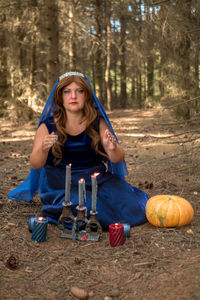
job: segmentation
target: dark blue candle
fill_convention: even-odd
[[[48,220],[44,217],[39,217],[34,220],[34,223],[32,231],[32,240],[38,242],[42,242],[46,241],[46,237],[47,231]]]
[[[124,226],[124,236],[125,238],[130,237],[130,225],[126,223],[121,224]]]
[[[32,232],[34,224],[34,220],[38,218],[40,216],[36,215],[31,215],[29,218],[29,231]]]

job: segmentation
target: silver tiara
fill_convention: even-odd
[[[83,77],[85,76],[81,73],[77,72],[68,72],[64,74],[59,77],[59,80],[61,80],[66,77],[73,76],[71,75],[75,75]]]

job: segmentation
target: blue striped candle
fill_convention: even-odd
[[[32,240],[38,242],[42,242],[46,241],[46,237],[47,231],[48,220],[46,218],[42,217],[38,217],[38,218],[34,220],[34,224],[32,232]]]

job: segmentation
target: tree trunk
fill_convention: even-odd
[[[46,2],[47,14],[48,19],[47,20],[47,90],[48,94],[50,93],[59,75],[59,70],[58,51],[58,47],[59,49],[58,42],[59,42],[58,35],[58,12],[57,1],[55,0],[47,0]]]
[[[175,46],[175,59],[177,63],[179,71],[177,80],[182,96],[180,100],[181,101],[190,99],[191,78],[190,73],[190,38],[188,33],[187,33],[190,29],[189,24],[191,24],[191,1],[193,0],[185,0],[180,3],[179,4],[177,8],[180,13],[180,17],[184,20],[185,30],[186,33],[183,33],[181,38],[178,40],[178,44],[176,45]],[[177,112],[176,110],[177,115],[185,119],[190,119],[190,117],[191,103],[182,103],[181,105],[177,107]]]
[[[106,64],[105,80],[106,84],[107,100],[107,109],[110,110],[111,110],[111,91],[110,76],[111,58],[111,22],[110,24],[111,16],[111,5],[110,0],[107,0],[106,3],[106,30],[106,38],[107,36],[106,43],[106,50],[107,48],[106,54],[107,52],[106,59],[107,57]]]
[[[147,61],[147,96],[149,97],[153,97],[154,95],[154,58],[153,54],[154,46],[154,41],[153,28],[151,22],[150,10],[149,3],[147,5],[147,11],[146,16],[148,25],[148,29],[146,33],[147,39],[146,37],[147,44],[146,42]]]
[[[198,97],[199,95],[200,88],[199,85],[200,80],[199,71],[200,59],[199,61],[200,56],[199,58],[200,53],[199,39],[198,35],[195,39],[194,52],[194,97]],[[200,29],[200,5],[198,6],[197,4],[196,11],[196,16],[195,14],[196,22],[197,25]],[[197,99],[194,103],[194,107],[196,112],[199,112],[200,106],[200,101],[197,101],[200,99]]]
[[[6,41],[6,28],[4,28],[3,23],[5,20],[3,16],[2,17],[0,21],[1,28],[4,29],[0,31],[0,43],[1,47],[0,48],[0,66],[1,64],[0,73],[0,97],[2,98],[6,98],[10,95],[8,95],[8,89],[7,78],[8,76],[7,71],[8,69],[7,64],[7,60]]]
[[[127,106],[127,100],[126,81],[126,18],[125,11],[122,11],[122,13],[120,19],[121,30],[120,34],[121,46],[120,65],[121,77],[121,91],[120,100],[121,108],[126,108]]]
[[[74,14],[73,1],[69,3],[69,12],[68,16],[69,26],[69,36],[68,45],[69,63],[69,67],[71,71],[72,71],[76,70],[77,66],[76,65],[76,46],[75,42],[76,34],[74,19]]]
[[[154,61],[152,57],[153,56],[149,56],[147,60],[147,87],[148,91],[147,93],[148,97],[153,97],[154,95]]]
[[[139,108],[142,108],[143,104],[142,85],[142,59],[141,55],[138,56],[137,69],[137,104]],[[138,12],[139,10],[139,17],[138,15],[139,22],[137,30],[138,30],[138,46],[140,53],[143,53],[142,42],[141,44],[142,28],[142,13],[141,9],[142,5],[142,1],[140,0],[139,1],[139,7]]]
[[[96,78],[95,82],[95,86],[96,94],[99,99],[103,104],[105,103],[103,95],[103,79],[102,56],[102,18],[103,20],[102,13],[102,1],[100,0],[95,0],[96,10],[95,9],[96,15],[95,13],[96,26],[97,46],[95,64],[95,78]]]
[[[19,22],[21,15],[21,1],[19,0],[16,2],[16,6],[14,10],[13,9],[11,10],[7,20],[8,21],[7,30],[7,39],[6,43],[9,50],[9,54],[7,56],[8,75],[7,79],[9,87],[9,94],[12,99],[17,98],[21,93],[20,87],[21,79],[20,59],[21,43],[19,43],[20,29],[20,22]]]
[[[140,70],[137,75],[137,103],[139,108],[142,108],[143,104],[142,101],[143,103],[142,98],[142,78]]]
[[[163,57],[164,56],[162,51],[160,48],[160,56],[159,71],[159,83],[160,97],[162,98],[164,95],[164,89],[163,74],[163,64],[164,66]]]
[[[135,100],[135,88],[136,90],[135,84],[135,80],[136,82],[135,77],[132,77],[131,86],[131,97],[134,104]]]

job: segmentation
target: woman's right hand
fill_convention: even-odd
[[[53,146],[57,139],[57,134],[56,136],[55,132],[53,132],[50,134],[45,135],[42,143],[42,151],[44,152],[48,152],[51,147]]]
[[[48,154],[49,150],[56,141],[57,139],[57,135],[53,131],[50,135],[47,128],[45,124],[43,123],[42,123],[37,130],[36,133],[33,145],[32,154],[31,152],[30,159],[31,167],[35,169],[39,169],[43,167],[46,163],[48,156]]]

